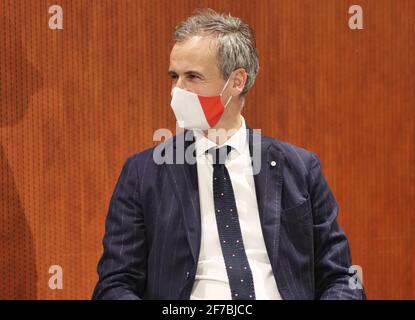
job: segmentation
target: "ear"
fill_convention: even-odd
[[[247,73],[245,69],[243,68],[239,68],[233,71],[233,77],[231,91],[231,95],[234,96],[239,96],[242,92],[245,86],[247,79]]]

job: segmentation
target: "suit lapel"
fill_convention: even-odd
[[[251,157],[253,161],[254,179],[260,219],[263,234],[265,243],[269,258],[275,274],[277,263],[279,243],[279,236],[281,209],[281,199],[283,180],[282,173],[284,162],[284,158],[283,154],[279,149],[272,138],[263,136],[258,132],[248,127],[247,132]],[[262,156],[258,158],[259,153]]]
[[[195,148],[193,130],[187,130],[184,132],[174,137],[173,143],[166,147],[166,152],[170,152],[174,159],[173,163],[167,165],[167,170],[173,186],[173,190],[178,200],[182,210],[187,238],[195,264],[199,254],[201,238],[201,228],[200,207],[198,186],[197,169],[196,163],[188,164],[185,160],[185,153],[193,153]],[[176,160],[180,160],[178,164]]]

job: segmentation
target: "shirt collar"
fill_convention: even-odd
[[[216,143],[209,139],[205,137],[202,131],[194,128],[194,135],[196,140],[195,145],[196,154],[197,158],[198,158],[211,148],[215,147],[216,148],[228,145],[232,147],[238,154],[242,154],[243,151],[247,144],[246,135],[246,126],[244,117],[241,114],[241,125],[239,129],[225,142],[221,145],[217,145]]]

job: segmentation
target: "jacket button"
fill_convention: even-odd
[[[190,272],[186,272],[186,274],[185,279],[188,280],[190,276]]]
[[[277,165],[276,161],[271,161],[271,163],[270,163],[272,167],[275,167]]]

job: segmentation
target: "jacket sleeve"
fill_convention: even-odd
[[[316,299],[366,299],[365,294],[360,281],[353,271],[349,246],[347,238],[343,231],[339,226],[337,221],[338,207],[335,199],[322,172],[319,159],[315,154],[312,154],[310,173],[310,194],[312,203],[313,217],[314,247],[315,277]]]
[[[146,279],[146,260],[147,252],[144,222],[139,195],[139,179],[134,157],[129,157],[124,165],[111,198],[105,226],[105,233],[103,241],[103,254],[98,264],[97,268],[99,279],[93,294],[92,299],[130,300],[137,300],[142,298],[145,287]]]

